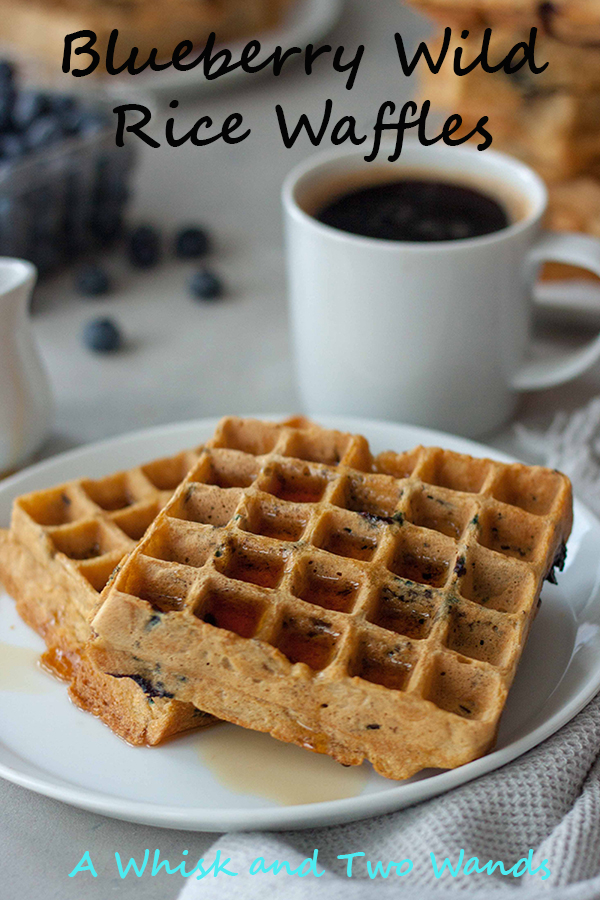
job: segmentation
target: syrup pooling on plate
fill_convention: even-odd
[[[77,664],[73,654],[69,654],[60,648],[55,646],[51,646],[41,656],[39,662],[42,668],[57,677],[58,679],[70,682],[73,677],[76,664]]]
[[[51,683],[42,671],[39,665],[39,655],[36,650],[0,641],[0,691],[5,691],[34,694],[48,692],[51,688]]]
[[[282,806],[317,803],[355,797],[361,793],[369,777],[369,767],[344,767],[322,754],[308,752],[302,748],[276,741],[268,735],[231,725],[221,725],[198,736],[196,747],[201,761],[218,780],[232,792],[257,796]]]

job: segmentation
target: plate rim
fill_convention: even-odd
[[[588,704],[600,688],[600,659],[596,668],[589,671],[570,700],[534,729],[506,746],[453,770],[443,771],[428,778],[392,786],[387,790],[332,801],[275,807],[224,809],[172,806],[122,798],[109,793],[71,784],[59,776],[32,774],[0,759],[0,777],[40,794],[88,811],[135,823],[186,830],[201,830],[214,833],[259,829],[289,830],[332,825],[368,818],[397,810],[431,798],[498,769],[537,746],[560,729]],[[218,416],[188,420],[136,430],[78,447],[32,465],[0,482],[0,497],[21,494],[20,485],[72,462],[114,450],[139,442],[151,444],[153,437],[163,439],[187,430],[212,431],[219,420]],[[362,433],[377,429],[396,431],[400,429],[421,437],[424,444],[444,446],[445,441],[471,450],[477,455],[488,454],[501,461],[515,462],[515,457],[471,439],[406,423],[342,416],[327,415],[318,417],[327,426]],[[584,516],[600,533],[600,519],[576,497],[574,501],[575,516]],[[0,737],[0,749],[39,770],[39,764],[29,762],[4,745]],[[285,418],[285,414],[254,413],[252,417],[275,420]],[[572,665],[572,656],[562,678]]]

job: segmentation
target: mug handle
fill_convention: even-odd
[[[600,358],[600,333],[583,348],[563,354],[558,359],[544,360],[544,359],[527,362],[516,372],[512,379],[512,387],[517,391],[536,390],[553,387],[573,379],[583,373]],[[580,234],[546,232],[542,235],[528,254],[528,264],[535,274],[545,262],[553,261],[567,264],[589,270],[600,277],[600,240]]]

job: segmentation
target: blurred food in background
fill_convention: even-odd
[[[482,116],[489,115],[495,147],[507,149],[531,165],[549,182],[586,174],[600,174],[600,50],[567,45],[543,33],[537,38],[535,58],[538,65],[549,62],[547,70],[535,75],[526,65],[509,75],[503,70],[493,73],[486,72],[479,66],[461,77],[454,73],[451,61],[457,48],[463,47],[463,66],[475,59],[481,51],[484,32],[482,28],[470,31],[467,39],[461,39],[461,31],[454,32],[445,63],[436,75],[424,69],[423,91],[436,107],[457,110],[471,129]],[[508,30],[492,28],[489,57],[491,64],[503,59],[519,41],[529,43],[529,29]],[[440,52],[442,39],[440,35],[433,49],[434,59]],[[516,54],[515,65],[523,55]]]
[[[134,157],[131,147],[116,148],[109,108],[90,96],[80,97],[21,87],[15,67],[7,61],[0,61],[0,255],[25,258],[33,262],[42,274],[74,259],[87,250],[110,245],[121,233]]]
[[[558,39],[583,45],[600,39],[600,20],[598,0],[552,0],[548,2],[541,0],[411,0],[412,4],[443,25],[459,29],[468,28],[503,27],[513,29],[529,29],[535,25]]]
[[[468,130],[483,116],[489,116],[489,127],[494,139],[493,147],[515,155],[537,170],[549,186],[550,200],[547,224],[551,229],[581,231],[600,237],[600,2],[596,0],[556,0],[552,3],[529,0],[411,0],[412,4],[433,18],[441,31],[429,42],[435,60],[442,44],[444,27],[453,27],[452,41],[444,64],[436,75],[422,69],[422,94],[437,109],[460,113]],[[478,66],[469,73],[458,77],[453,70],[452,61],[455,48],[463,47],[463,66],[475,59],[481,51],[486,27],[492,29],[488,58],[491,65],[500,60],[519,42],[528,43],[533,26],[538,28],[535,57],[538,66],[549,63],[541,74],[533,74],[526,65],[511,74],[500,71],[490,74]],[[544,273],[553,277],[571,275],[573,271],[554,263]],[[461,37],[461,29],[468,29],[468,37]],[[518,53],[513,60],[517,64],[521,57]]]
[[[96,91],[77,91],[76,97],[46,89],[59,82],[66,35],[83,30],[96,32],[95,50],[100,54],[99,72],[105,62],[107,46],[112,30],[119,29],[117,57],[126,59],[135,47],[140,65],[151,56],[160,64],[162,58],[171,58],[175,47],[184,40],[200,46],[214,30],[218,41],[256,35],[277,25],[295,0],[0,0],[0,48],[7,58],[0,61],[0,255],[21,257],[32,261],[42,274],[79,258],[83,254],[109,245],[121,235],[135,155],[130,147],[116,148],[111,103]],[[21,86],[19,76],[24,69],[42,89]],[[84,47],[86,37],[73,45]]]
[[[119,30],[119,43],[129,51],[132,47],[138,47],[140,59],[145,60],[155,47],[156,59],[170,58],[176,44],[185,40],[201,45],[214,30],[219,42],[246,36],[251,37],[278,24],[293,0],[0,0],[0,43],[56,66],[62,63],[65,35],[84,30],[92,30],[97,36],[95,48],[104,60],[110,35],[115,28]]]

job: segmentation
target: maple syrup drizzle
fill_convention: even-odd
[[[33,694],[42,693],[50,689],[51,683],[49,679],[45,679],[40,672],[39,656],[36,650],[7,643],[0,641],[0,691],[4,691]]]
[[[365,786],[369,771],[366,766],[344,767],[328,756],[278,741],[269,735],[230,725],[224,725],[198,734],[197,750],[202,761],[222,785],[237,794],[252,794],[281,805],[300,805],[342,799],[359,795]],[[318,745],[318,735],[314,741],[305,745],[312,750]]]

